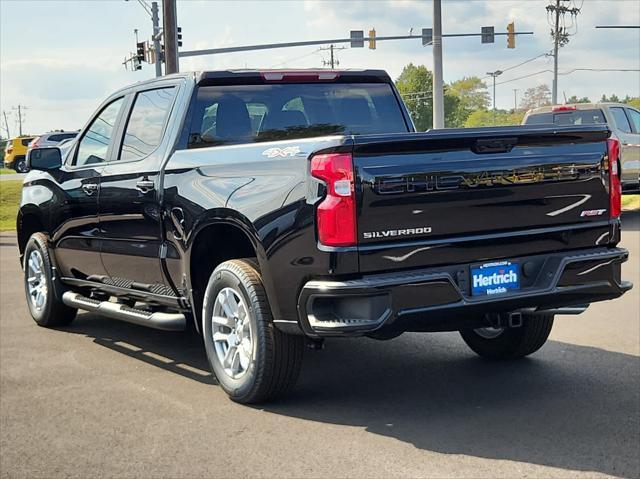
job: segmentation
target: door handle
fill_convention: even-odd
[[[139,181],[136,184],[136,189],[143,193],[146,193],[154,189],[155,185],[153,180],[144,179]]]
[[[97,183],[86,183],[82,185],[82,189],[85,193],[86,194],[90,196],[95,192],[98,190],[99,186]]]

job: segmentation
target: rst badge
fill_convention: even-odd
[[[603,215],[606,211],[606,209],[595,209],[593,210],[583,210],[580,215],[582,217],[588,217],[599,216]]]

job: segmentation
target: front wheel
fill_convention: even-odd
[[[55,275],[48,247],[47,237],[42,233],[34,233],[30,238],[25,248],[24,257],[24,284],[28,307],[32,317],[37,324],[45,327],[62,326],[71,323],[77,314],[77,310],[66,306],[61,300],[62,288]]]
[[[269,400],[286,393],[295,385],[300,370],[304,345],[303,337],[284,334],[274,327],[270,309],[260,274],[252,262],[245,260],[230,260],[219,265],[212,274],[206,289],[203,308],[203,331],[206,353],[212,370],[220,385],[232,400],[241,403],[256,403]]]
[[[515,359],[527,356],[539,350],[547,340],[552,329],[554,318],[554,314],[523,314],[522,326],[515,328],[496,328],[492,327],[460,330],[460,334],[467,345],[480,356],[492,359]]]

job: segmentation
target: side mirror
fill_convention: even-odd
[[[29,170],[37,170],[46,171],[59,169],[62,165],[62,154],[60,148],[56,147],[47,147],[45,148],[37,148],[30,150],[27,161],[27,166]]]

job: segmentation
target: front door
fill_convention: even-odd
[[[100,256],[101,240],[98,211],[98,200],[100,193],[100,174],[113,153],[113,146],[116,128],[123,109],[124,99],[120,97],[108,102],[99,112],[82,133],[79,141],[71,152],[60,172],[57,188],[53,190],[55,195],[61,195],[53,203],[61,206],[51,211],[51,222],[58,227],[51,233],[58,267],[62,276],[84,279],[106,275]]]
[[[164,133],[175,95],[176,86],[169,86],[136,92],[132,104],[114,160],[105,166],[101,176],[101,192],[99,208],[101,230],[103,235],[102,252],[102,261],[113,283],[120,286],[147,289],[154,292],[165,292],[160,256],[163,239],[161,218],[159,172],[167,143]]]

